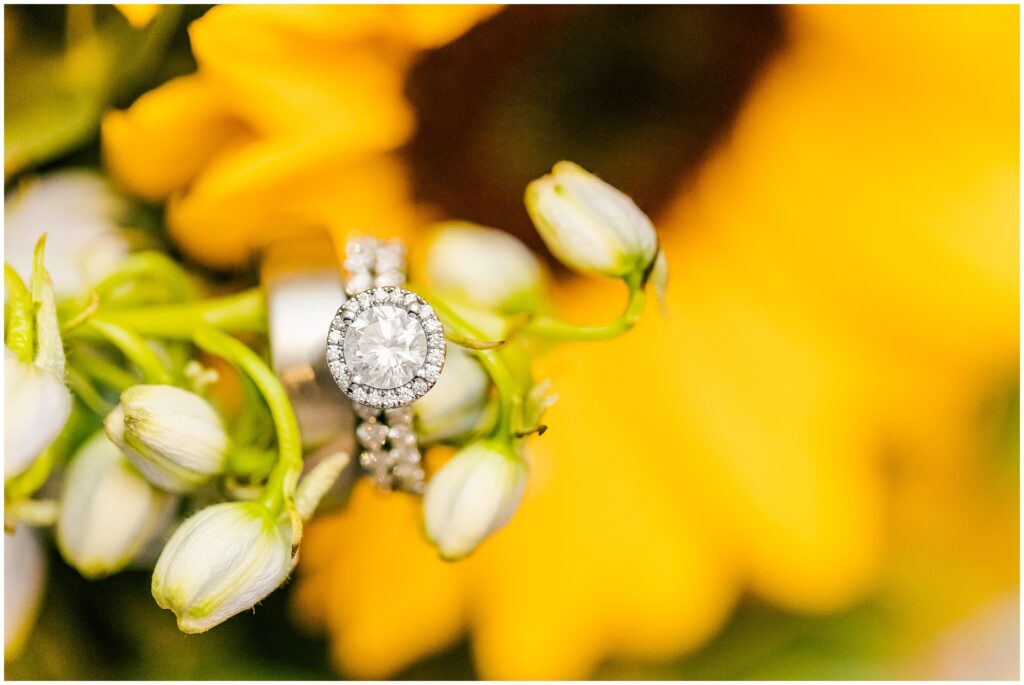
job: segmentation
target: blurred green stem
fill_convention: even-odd
[[[171,384],[173,379],[161,360],[138,333],[126,327],[94,317],[78,330],[84,333],[94,332],[118,348],[142,373],[145,383],[162,384]]]
[[[191,340],[198,328],[207,325],[229,333],[250,332],[262,332],[266,329],[265,306],[262,292],[257,287],[236,294],[194,302],[118,310],[101,310],[93,316],[93,320],[107,322],[131,330],[140,335],[180,340]]]
[[[526,322],[519,331],[554,342],[587,341],[609,340],[620,336],[629,331],[638,321],[646,303],[646,294],[643,274],[633,273],[623,279],[629,290],[629,298],[625,309],[619,317],[609,323],[598,325],[575,325],[556,318],[545,316],[538,316]]]

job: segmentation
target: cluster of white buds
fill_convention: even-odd
[[[254,606],[287,580],[297,561],[302,524],[350,460],[343,452],[326,459],[301,479],[301,440],[293,418],[266,394],[278,440],[278,462],[264,472],[263,448],[248,446],[237,423],[231,436],[214,406],[199,394],[167,383],[128,386],[104,420],[104,430],[82,442],[65,467],[55,528],[57,545],[64,559],[88,578],[100,578],[138,562],[144,551],[165,540],[153,573],[152,592],[159,606],[173,611],[182,632],[201,633]],[[423,501],[425,533],[445,560],[465,557],[509,520],[523,496],[528,472],[519,441],[527,434],[543,431],[539,416],[550,403],[546,383],[533,384],[529,368],[531,346],[545,345],[538,325],[523,345],[509,339],[549,313],[546,269],[521,241],[496,229],[460,222],[437,225],[432,233],[420,276],[456,314],[452,320],[468,320],[461,342],[471,351],[452,346],[437,386],[413,405],[420,440],[466,445],[428,482]],[[42,240],[34,251],[32,289],[8,273],[10,315],[5,340],[5,482],[25,487],[46,481],[48,460],[39,458],[59,435],[73,408],[65,378],[87,400],[91,381],[66,370],[52,287],[42,265]],[[529,214],[552,253],[573,270],[626,280],[638,312],[648,282],[662,295],[668,268],[650,220],[627,196],[572,163],[562,162],[526,189]],[[96,177],[71,174],[51,181],[67,196],[94,201],[77,219],[90,241],[74,248],[88,267],[61,276],[73,292],[104,278],[128,251],[123,237],[110,226],[123,207]],[[239,445],[231,462],[234,478],[258,474],[230,494],[244,500],[206,505],[172,530],[183,496],[215,492],[208,485],[228,472],[233,436]],[[262,392],[269,393],[258,355],[228,335],[228,343],[203,330],[194,332],[196,345],[248,370]],[[33,533],[19,525],[7,559],[27,568],[45,563]],[[31,224],[47,204],[26,191],[7,207],[8,222]],[[150,378],[166,377],[145,363],[152,351],[140,337],[133,349],[125,338],[139,335],[126,329],[116,346]],[[24,586],[30,602],[7,602],[20,613],[4,615],[9,625],[21,624],[34,610],[39,588]],[[110,398],[94,391],[90,410],[102,415]],[[8,578],[42,578],[38,568],[29,577],[4,562]],[[393,254],[387,282],[401,279]],[[94,332],[112,324],[97,317],[89,323]],[[246,471],[246,447],[256,454]],[[120,389],[132,381],[109,384]]]

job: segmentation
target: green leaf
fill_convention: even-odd
[[[19,360],[24,363],[32,363],[34,355],[34,307],[31,294],[24,282],[13,268],[6,263],[4,269],[6,294],[9,305],[6,320],[6,328],[5,345],[16,354]]]

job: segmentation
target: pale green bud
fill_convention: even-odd
[[[563,161],[554,165],[552,173],[530,183],[526,192],[526,205],[532,220],[546,244],[557,258],[571,268],[587,274],[616,277],[644,271],[656,256],[657,237],[651,221],[628,196],[575,164]]]
[[[449,343],[445,364],[439,379],[432,390],[412,405],[417,419],[418,435],[421,441],[426,443],[446,440],[461,436],[472,430],[480,421],[489,397],[490,383],[488,375],[474,357],[457,346]]]
[[[59,376],[50,369],[36,364],[23,362],[10,350],[5,347],[5,402],[4,459],[5,481],[24,472],[36,458],[59,434],[70,414],[72,402],[71,394]]]
[[[154,485],[170,492],[188,493],[225,470],[230,442],[220,417],[207,401],[194,393],[170,385],[137,385],[123,391],[120,404],[105,419],[105,429],[111,440],[122,449],[135,467]]]
[[[448,222],[437,226],[430,239],[426,259],[426,280],[441,292],[452,294],[493,309],[509,312],[534,310],[542,300],[545,278],[541,264],[531,251],[519,240],[506,232],[465,222]]]
[[[503,526],[511,516],[519,503],[526,483],[526,466],[523,460],[502,446],[485,442],[476,442],[463,449],[439,470],[428,484],[424,497],[424,514],[427,537],[437,547],[442,558],[453,560],[469,554],[487,537]]]
[[[265,507],[256,502],[228,502],[204,508],[184,522],[173,534],[158,559],[152,579],[152,593],[158,605],[175,613],[179,628],[186,633],[203,633],[234,615],[251,608],[284,582],[298,559],[292,555],[292,523],[276,521]]]
[[[101,431],[86,442],[73,457],[64,477],[60,511],[56,529],[57,545],[66,561],[88,578],[99,578],[123,569],[169,523],[176,507],[177,499],[153,487],[127,460],[118,448]]]

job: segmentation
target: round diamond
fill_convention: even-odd
[[[344,355],[351,374],[359,377],[362,382],[372,387],[383,389],[394,389],[410,381],[424,362],[427,352],[427,339],[421,324],[403,309],[389,305],[377,305],[360,312],[348,327],[344,341]]]

